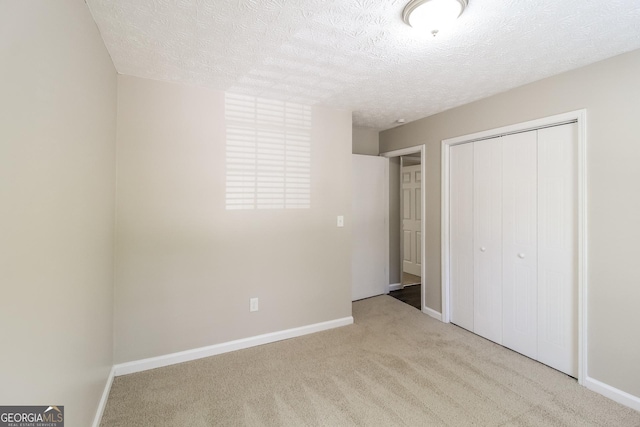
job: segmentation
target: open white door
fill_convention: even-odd
[[[388,258],[388,228],[387,224],[388,208],[388,158],[362,155],[352,155],[352,162],[352,273],[352,300],[357,300],[387,293],[388,284],[388,276],[387,272]]]
[[[403,166],[401,174],[402,192],[402,221],[403,271],[416,276],[421,276],[421,261],[422,257],[421,252],[422,243],[421,230],[421,165],[414,165],[412,166]]]

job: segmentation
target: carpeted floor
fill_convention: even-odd
[[[574,379],[452,325],[443,324],[388,296],[381,296],[353,303],[354,325],[280,342],[163,368],[115,378],[101,426],[243,426],[397,426],[640,426],[640,414],[579,386]]]

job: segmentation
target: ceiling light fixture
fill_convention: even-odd
[[[451,25],[461,15],[468,4],[468,0],[411,0],[404,9],[402,15],[403,21],[408,25],[414,28],[423,29],[431,32],[434,36],[441,30]]]

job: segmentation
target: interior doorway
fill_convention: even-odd
[[[394,297],[424,312],[426,306],[423,277],[425,277],[424,228],[424,188],[422,184],[422,178],[424,174],[424,152],[423,145],[381,154],[390,159],[389,208],[389,295]]]
[[[421,184],[422,178],[420,153],[401,156],[400,184],[401,198],[400,202],[401,232],[401,244],[402,278],[401,283],[403,287],[414,285],[421,283],[421,246],[422,241],[421,224],[422,220],[421,209]]]

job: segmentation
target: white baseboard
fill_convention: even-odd
[[[423,313],[428,315],[440,321],[442,321],[442,314],[430,308],[425,306],[422,310]]]
[[[92,426],[95,427],[99,427],[102,419],[111,388],[115,375],[115,366],[111,368],[111,369],[104,388],[103,393],[98,406],[94,419]]]
[[[402,289],[403,287],[404,286],[400,283],[395,283],[397,284],[389,284],[389,288],[388,290],[389,292]]]
[[[347,317],[300,327],[251,337],[218,344],[184,351],[115,365],[115,376],[119,376],[185,362],[247,348],[297,337],[313,333],[353,324],[353,316]]]
[[[629,407],[637,411],[640,411],[640,397],[635,396],[587,376],[583,385],[589,389],[625,406]]]

